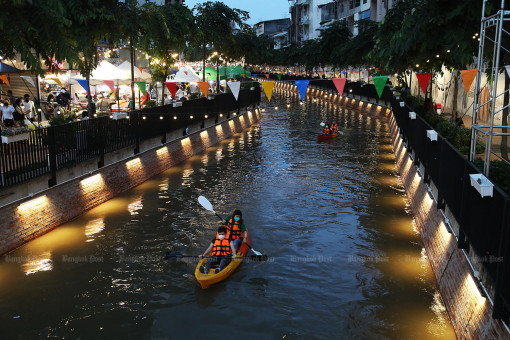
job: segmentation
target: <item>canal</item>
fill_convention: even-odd
[[[280,92],[273,95],[271,106],[264,110],[260,123],[113,199],[0,259],[0,339],[50,338],[89,339],[165,339],[230,338],[232,334],[247,339],[453,339],[455,335],[446,313],[395,167],[388,126],[382,119],[329,104],[310,101],[301,104],[295,94]],[[164,253],[171,250],[191,255],[201,254],[214,236],[217,218],[197,203],[198,195],[206,196],[219,214],[226,216],[239,207],[251,234],[253,248],[270,256],[270,261],[245,263],[228,279],[203,291],[194,278],[195,261],[163,261]],[[337,121],[344,134],[334,140],[317,142],[316,137],[321,121],[328,122]]]

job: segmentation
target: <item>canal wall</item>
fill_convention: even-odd
[[[468,255],[464,250],[458,248],[458,242],[454,233],[457,223],[453,217],[446,211],[449,218],[438,208],[434,197],[437,197],[437,191],[432,182],[429,190],[420,173],[424,173],[423,168],[419,174],[420,165],[415,165],[411,154],[406,147],[402,139],[394,116],[390,115],[388,119],[396,161],[396,165],[406,192],[409,204],[413,212],[416,225],[421,236],[426,253],[435,276],[438,287],[458,339],[510,339],[510,333],[501,321],[492,318],[493,306],[487,297],[482,296],[481,291],[472,276],[473,269],[467,259]],[[449,223],[451,227],[446,225],[445,220]]]
[[[474,271],[468,260],[469,255],[462,249],[458,249],[458,243],[454,232],[459,230],[458,224],[446,206],[444,212],[438,208],[434,197],[437,197],[437,189],[431,181],[430,190],[418,170],[422,165],[417,166],[400,136],[399,129],[392,113],[390,103],[382,102],[372,98],[361,97],[348,93],[341,96],[333,91],[316,88],[308,88],[305,100],[321,100],[330,102],[352,109],[358,109],[365,114],[375,114],[387,119],[390,129],[395,157],[396,167],[400,175],[406,194],[408,202],[413,212],[415,224],[420,234],[430,264],[436,279],[438,288],[458,339],[510,339],[510,331],[506,325],[499,320],[492,318],[493,304],[488,297],[483,296],[472,275]],[[277,90],[297,93],[297,89],[293,82],[277,82]],[[444,221],[448,221],[448,227]]]
[[[24,244],[81,215],[88,210],[105,202],[119,194],[136,186],[192,156],[201,153],[208,148],[254,124],[260,120],[260,110],[257,109],[235,113],[216,124],[213,120],[206,123],[202,129],[200,123],[189,127],[188,135],[182,136],[181,130],[167,136],[168,142],[162,144],[160,138],[144,141],[140,146],[141,153],[133,154],[132,148],[119,151],[107,157],[104,167],[97,169],[97,160],[93,160],[76,168],[67,169],[59,178],[65,178],[65,181],[50,188],[36,191],[39,184],[29,182],[20,186],[19,191],[28,193],[25,197],[4,205],[0,209],[0,256]]]

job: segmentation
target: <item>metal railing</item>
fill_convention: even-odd
[[[188,125],[201,122],[203,128],[206,115],[217,123],[220,113],[227,113],[255,105],[260,102],[260,88],[258,82],[253,82],[250,89],[244,89],[240,91],[238,100],[230,93],[216,95],[214,99],[210,100],[203,98],[187,101],[180,107],[175,107],[168,105],[127,112],[127,119],[114,120],[108,117],[102,117],[55,126],[31,130],[25,134],[7,138],[1,138],[5,141],[0,147],[0,189],[22,183],[50,173],[49,187],[56,184],[56,172],[61,169],[73,166],[85,161],[95,158],[99,158],[98,167],[104,166],[104,154],[132,146],[135,153],[139,152],[139,141],[161,136],[162,142],[166,142],[166,134],[181,129],[185,129]]]

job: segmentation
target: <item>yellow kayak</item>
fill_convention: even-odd
[[[197,265],[195,271],[195,276],[203,290],[214,284],[222,281],[231,275],[239,266],[243,261],[250,248],[249,249],[250,241],[250,236],[247,230],[247,243],[242,243],[237,253],[238,258],[233,258],[232,260],[223,270],[216,274],[214,272],[217,266],[213,266],[209,269],[209,273],[205,274],[201,273],[199,269],[201,265],[205,265],[207,258],[201,259]]]

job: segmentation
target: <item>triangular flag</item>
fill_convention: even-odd
[[[269,79],[269,74],[265,74],[266,78]]]
[[[10,87],[10,84],[8,80],[7,75],[0,75],[0,79],[6,84]]]
[[[103,80],[103,82],[113,91],[111,92],[115,92],[114,81],[112,80]]]
[[[342,97],[343,92],[347,79],[348,78],[334,78],[332,80],[340,96],[341,95]]]
[[[232,92],[232,93],[236,99],[237,101],[238,99],[239,94],[240,90],[240,86],[242,84],[238,81],[229,81],[227,83]]]
[[[33,86],[35,86],[34,80],[33,80],[31,76],[19,76],[28,82]]]
[[[283,76],[281,74],[277,74],[278,80],[281,80],[281,76]]]
[[[134,83],[136,83],[139,89],[142,93],[143,94],[145,95],[146,89],[146,82],[144,81],[137,81]]]
[[[173,70],[175,71],[172,71],[175,76],[177,72],[178,71]]]
[[[257,78],[257,74],[252,74],[253,78],[257,79],[255,78]]]
[[[269,102],[271,100],[271,98],[275,83],[275,81],[263,81],[262,83],[262,87],[266,96],[268,99]]]
[[[139,72],[143,72],[143,68],[142,67],[138,67],[138,69],[141,71]]]
[[[301,99],[301,101],[303,101],[306,95],[307,88],[309,83],[309,80],[296,80],[295,83],[298,89]]]
[[[59,86],[63,87],[61,82],[59,78],[49,78],[52,80],[56,82]]]
[[[85,91],[88,91],[88,85],[87,80],[83,79],[75,79],[79,84]]]
[[[186,71],[182,71],[186,74],[184,75],[188,75],[188,72]]]
[[[416,73],[416,76],[420,85],[421,88],[424,94],[426,93],[429,82],[431,78],[432,73]]]
[[[208,92],[209,84],[208,82],[198,82],[197,84],[201,91],[204,95],[206,97],[208,96]]]
[[[380,99],[386,83],[388,78],[388,76],[376,76],[372,78],[374,82],[374,85],[376,89],[377,93]]]
[[[164,83],[167,88],[174,99],[175,99],[176,91],[176,86],[177,86],[176,82],[166,82]]]
[[[466,93],[468,93],[473,81],[477,75],[478,69],[473,69],[469,70],[461,70],[460,72],[464,85],[464,86]]]

